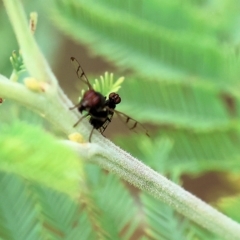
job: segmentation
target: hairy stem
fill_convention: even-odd
[[[80,148],[78,144],[68,141],[64,143],[72,148],[83,158],[88,159],[93,163],[94,163],[109,171],[113,172],[133,185],[172,207],[178,212],[212,232],[218,235],[223,239],[240,240],[240,224],[227,217],[221,213],[182,188],[156,172],[138,160],[111,143],[112,142],[107,141],[108,147],[97,144],[91,144],[91,147],[83,145]]]

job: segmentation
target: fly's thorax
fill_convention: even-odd
[[[104,107],[105,102],[105,98],[101,93],[97,92],[92,89],[90,89],[85,92],[82,99],[81,98],[79,110],[80,112],[84,110],[88,111],[93,108],[98,109]]]

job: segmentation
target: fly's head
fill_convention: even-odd
[[[118,103],[119,104],[121,101],[121,100],[120,96],[116,93],[113,92],[109,94],[108,101],[108,107],[114,109]]]

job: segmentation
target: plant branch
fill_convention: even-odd
[[[24,61],[26,67],[31,76],[35,78],[39,81],[43,81],[53,85],[52,91],[56,90],[58,82],[51,70],[47,62],[43,56],[35,40],[27,22],[23,8],[19,0],[3,0],[10,20],[12,25],[20,47]]]
[[[221,239],[232,240],[240,240],[240,225],[193,195],[150,168],[138,160],[108,141],[108,147],[97,144],[91,144],[91,146],[77,144],[69,141],[65,141],[65,144],[75,150],[82,158],[87,159],[91,162],[100,166],[108,171],[113,172],[126,181],[172,207],[178,212],[205,228],[221,237]]]
[[[88,136],[90,129],[87,122],[83,121],[83,123],[78,125],[77,128],[73,128],[73,124],[79,119],[80,115],[78,114],[73,114],[66,105],[60,98],[57,94],[53,95],[47,91],[43,93],[37,93],[33,92],[28,89],[23,85],[19,83],[11,81],[4,76],[0,75],[0,95],[2,98],[6,98],[7,101],[11,99],[27,107],[33,111],[37,113],[48,120],[48,121],[52,123],[63,132],[67,135],[77,131],[83,133],[83,135]]]

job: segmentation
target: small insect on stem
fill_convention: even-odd
[[[98,130],[102,135],[111,121],[114,114],[115,113],[122,119],[123,116],[126,119],[125,124],[132,120],[134,125],[128,128],[132,129],[136,128],[138,124],[146,130],[142,125],[132,118],[125,114],[115,110],[117,104],[121,103],[121,99],[118,94],[113,92],[109,94],[108,99],[100,93],[94,90],[78,61],[73,57],[71,57],[71,61],[75,69],[77,75],[80,80],[88,86],[88,90],[85,91],[82,98],[79,103],[69,109],[72,110],[77,108],[80,113],[84,111],[87,113],[81,117],[72,127],[75,127],[85,118],[89,116],[89,123],[93,126],[89,136],[89,142],[91,142],[91,139],[94,129]],[[146,133],[148,136],[147,130]]]

